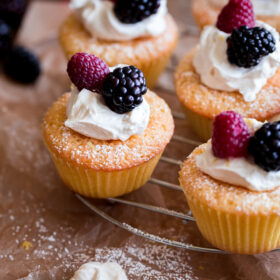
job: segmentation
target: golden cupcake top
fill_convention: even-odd
[[[93,55],[85,53],[77,53],[68,61],[67,72],[73,85],[71,94],[66,94],[53,104],[47,113],[43,125],[44,138],[51,150],[69,162],[74,162],[96,170],[118,170],[135,166],[147,161],[160,153],[169,141],[173,133],[174,125],[170,110],[165,102],[147,89],[146,80],[142,72],[134,66],[120,65],[111,68],[101,59]]]
[[[243,120],[242,116],[232,111],[228,111],[220,114],[214,119],[212,139],[195,150],[185,163],[180,174],[180,180],[186,192],[199,197],[198,199],[207,200],[207,204],[215,205],[225,210],[227,206],[229,211],[248,211],[251,213],[264,213],[272,210],[279,214],[279,208],[280,183],[280,122],[267,123],[262,123],[252,119]]]
[[[262,192],[254,192],[241,187],[234,186],[215,179],[200,170],[196,164],[196,156],[203,153],[206,148],[206,144],[204,144],[194,150],[193,152],[184,163],[180,172],[180,179],[181,185],[186,193],[188,195],[218,210],[227,211],[231,213],[262,214],[268,214],[272,213],[280,215],[280,187],[272,191]]]
[[[110,66],[112,66],[124,61],[128,64],[136,65],[140,68],[140,66],[157,57],[159,53],[165,55],[167,51],[163,46],[170,46],[170,50],[175,46],[178,35],[177,25],[170,15],[166,15],[165,19],[166,21],[166,30],[160,36],[152,37],[143,37],[132,40],[117,42],[112,42],[100,39],[93,38],[74,15],[70,14],[66,19],[60,29],[59,38],[61,44],[67,57],[69,58],[77,52],[85,51],[89,53],[93,53],[99,57],[103,57]]]
[[[131,40],[143,37],[155,37],[163,34],[166,28],[167,0],[129,0],[131,1],[123,0],[71,0],[70,7],[77,18],[83,25],[85,29],[89,32],[91,36],[102,40],[115,41],[124,41]]]
[[[253,6],[250,0],[241,0],[243,1],[230,0],[227,4],[221,11],[218,17],[215,25],[206,26],[202,32],[197,50],[194,55],[192,63],[196,72],[199,76],[201,83],[211,90],[219,90],[222,94],[229,93],[240,94],[245,102],[254,102],[258,94],[267,83],[270,78],[274,76],[280,65],[280,51],[279,34],[274,28],[263,22],[259,21],[255,21]]]
[[[192,63],[196,50],[193,50],[183,58],[176,70],[175,77],[175,82],[176,92],[179,99],[186,107],[199,114],[212,120],[216,115],[224,111],[233,110],[239,113],[245,117],[252,118],[262,121],[270,119],[280,112],[280,82],[279,84],[280,76],[280,69],[278,68],[274,76],[269,79],[266,84],[257,95],[255,100],[251,102],[244,102],[243,96],[236,91],[232,92],[211,89],[202,84],[200,77],[196,72]]]
[[[44,138],[47,143],[57,155],[61,156],[69,162],[74,162],[96,170],[105,170],[109,171],[118,170],[138,165],[149,160],[162,151],[173,135],[174,124],[170,109],[164,101],[151,91],[147,91],[146,98],[151,110],[149,123],[143,134],[139,135],[134,135],[125,141],[117,140],[105,141],[87,137],[80,134],[65,126],[66,117],[66,106],[70,97],[70,93],[65,94],[57,101],[53,105],[48,111],[43,122],[43,130]]]

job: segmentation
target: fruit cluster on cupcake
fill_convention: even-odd
[[[65,54],[68,59],[76,53],[81,51],[94,54],[102,59],[111,67],[123,63],[127,65],[134,65],[143,72],[147,80],[147,85],[151,88],[156,82],[160,74],[165,67],[177,42],[178,36],[178,32],[176,24],[167,10],[167,0],[133,0],[129,1],[125,0],[86,0],[81,2],[80,0],[70,0],[70,7],[72,12],[61,27],[59,37],[61,45]]]
[[[272,122],[266,122],[252,134],[247,124],[241,115],[233,111],[228,111],[220,114],[214,120],[212,140],[212,150],[215,157],[226,159],[243,157],[248,159],[253,158],[255,164],[267,172],[280,170],[280,121]],[[280,180],[279,185],[280,187]]]
[[[245,119],[235,111],[228,111],[220,114],[214,120],[212,139],[195,149],[184,163],[180,172],[180,182],[202,235],[215,246],[226,251],[243,254],[255,254],[272,250],[280,246],[280,122],[264,123],[251,119]]]
[[[130,1],[124,0],[113,0],[114,4],[115,3],[114,7],[114,11],[118,19],[122,22],[128,24],[134,24],[143,20],[157,13],[162,1],[160,0],[134,0]]]
[[[256,25],[252,3],[249,1],[240,1],[232,0],[224,7],[219,15],[216,26],[220,30],[226,33],[232,34],[227,39],[227,54],[229,62],[240,67],[249,68],[258,65],[263,57],[275,51],[275,39],[271,33],[264,28],[254,26]]]
[[[116,67],[111,73],[107,64],[99,58],[93,55],[85,53],[76,53],[70,60],[68,64],[67,71],[70,78],[73,83],[79,90],[86,89],[100,93],[103,97],[105,102],[110,109],[116,113],[123,114],[131,111],[143,102],[143,96],[147,91],[146,81],[142,71],[133,66]]]
[[[192,12],[194,16],[196,22],[201,30],[208,25],[214,24],[218,15],[223,7],[223,6],[227,4],[228,0],[192,0]],[[280,29],[280,0],[252,0],[256,16],[257,19],[267,23],[275,28],[279,31]],[[239,0],[235,1],[238,2]]]
[[[174,126],[172,115],[166,103],[155,94],[147,89],[146,80],[142,72],[134,66],[118,65],[111,68],[101,59],[93,55],[85,53],[77,53],[70,60],[67,67],[67,71],[73,85],[70,93],[66,93],[50,108],[45,117],[43,125],[43,132],[44,140],[60,175],[62,179],[69,188],[85,196],[101,198],[120,196],[137,189],[148,181],[165,147],[172,137]]]
[[[246,188],[252,191],[269,191],[280,186],[280,121],[274,122],[267,122],[263,123],[252,119],[245,119],[239,114],[233,111],[227,111],[216,116],[213,126],[213,132],[212,139],[207,144],[207,152],[197,158],[197,164],[200,169],[207,174],[218,180],[235,185]]]
[[[252,4],[250,0],[229,0],[228,4],[221,10],[215,25],[205,27],[201,34],[200,43],[197,48],[185,56],[178,66],[175,76],[176,92],[183,106],[184,111],[194,129],[203,140],[207,140],[211,137],[213,122],[216,115],[224,111],[233,110],[248,118],[253,118],[260,121],[269,120],[280,113],[280,97],[278,93],[280,88],[279,78],[280,54],[280,38],[278,32],[272,27],[260,21],[256,21]]]

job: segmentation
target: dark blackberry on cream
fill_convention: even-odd
[[[276,42],[273,36],[269,31],[262,27],[258,27],[249,28],[246,26],[242,26],[233,30],[230,37],[228,37],[227,42],[228,47],[227,50],[227,54],[229,62],[236,65],[240,67],[249,68],[258,65],[263,57],[268,55],[276,50]]]
[[[109,74],[107,76],[103,84],[103,88],[102,93],[106,103],[109,108],[115,112],[121,114],[131,111],[138,106],[143,102],[143,96],[147,91],[146,80],[141,70],[140,70],[134,66],[127,66],[123,67],[119,67]]]
[[[158,10],[160,6],[161,2],[161,0],[117,0],[115,5],[114,7],[114,11],[117,17],[121,22],[129,24],[133,24],[141,21],[156,13]]]

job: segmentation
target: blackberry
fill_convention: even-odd
[[[7,75],[13,79],[19,82],[24,83],[31,83],[35,81],[38,77],[41,71],[39,61],[38,59],[33,53],[26,49],[22,47],[17,46],[12,49],[8,54],[6,61],[4,63],[4,70]]]
[[[266,171],[280,171],[280,121],[277,122],[264,124],[260,129],[256,131],[254,136],[249,140],[248,152],[252,155],[256,164]]]
[[[148,17],[156,13],[160,6],[161,2],[161,0],[117,0],[115,5],[114,7],[114,11],[118,19],[122,22],[127,24],[131,24],[139,22]]]
[[[103,89],[102,93],[106,103],[109,108],[113,111],[117,113],[122,114],[131,111],[136,107],[140,105],[143,101],[142,95],[144,95],[147,91],[146,81],[142,71],[138,69],[134,66],[127,66],[125,67],[116,68],[112,73],[108,74],[103,84]]]
[[[6,54],[11,46],[12,42],[12,32],[10,27],[5,22],[0,19],[0,58],[3,58]]]
[[[228,59],[231,64],[234,64],[240,67],[249,68],[257,65],[261,62],[261,58],[275,51],[276,47],[275,45],[276,43],[275,39],[271,33],[267,30],[261,27],[248,28],[247,26],[242,26],[233,30],[230,37],[227,40],[227,46],[228,44],[227,53]]]
[[[1,0],[0,3],[0,18],[7,22],[11,27],[12,29],[16,30],[18,29],[20,25],[27,7],[27,1],[25,0]]]

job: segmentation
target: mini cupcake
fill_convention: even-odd
[[[178,37],[177,27],[171,16],[167,11],[167,0],[156,0],[142,1],[134,0],[130,1],[122,0],[113,1],[105,0],[72,0],[70,5],[72,12],[61,26],[59,35],[60,43],[65,54],[68,59],[74,54],[78,52],[85,52],[94,54],[104,60],[109,66],[113,66],[122,63],[133,65],[142,70],[147,80],[148,87],[152,87],[165,67],[176,45]]]
[[[172,115],[166,103],[154,93],[147,89],[143,73],[134,66],[119,65],[113,68],[109,68],[104,61],[92,55],[84,53],[76,53],[69,62],[67,70],[73,85],[71,93],[66,93],[54,103],[45,116],[43,124],[43,138],[60,176],[66,185],[77,193],[90,197],[101,198],[120,196],[135,190],[144,184],[150,177],[165,147],[172,137],[174,126]]]
[[[180,182],[191,210],[195,218],[199,229],[202,234],[212,245],[226,251],[241,254],[255,254],[270,251],[280,246],[280,122],[270,123],[262,123],[252,119],[243,120],[240,115],[232,111],[227,111],[217,116],[214,122],[213,136],[211,140],[195,149],[184,163],[180,172]]]
[[[184,57],[176,70],[175,81],[176,92],[183,106],[183,110],[197,134],[204,140],[211,138],[213,118],[222,111],[233,110],[248,118],[254,118],[260,121],[268,120],[278,115],[280,111],[280,45],[278,32],[272,27],[260,21],[255,22],[252,5],[246,0],[246,5],[241,1],[237,2],[232,0],[223,10],[218,19],[216,26],[209,26],[205,28],[201,35],[199,46]]]
[[[214,24],[219,13],[223,6],[227,4],[228,0],[192,0],[192,12],[196,22],[200,29],[202,30],[205,26]],[[263,21],[272,26],[280,32],[280,0],[252,0],[257,19]]]

